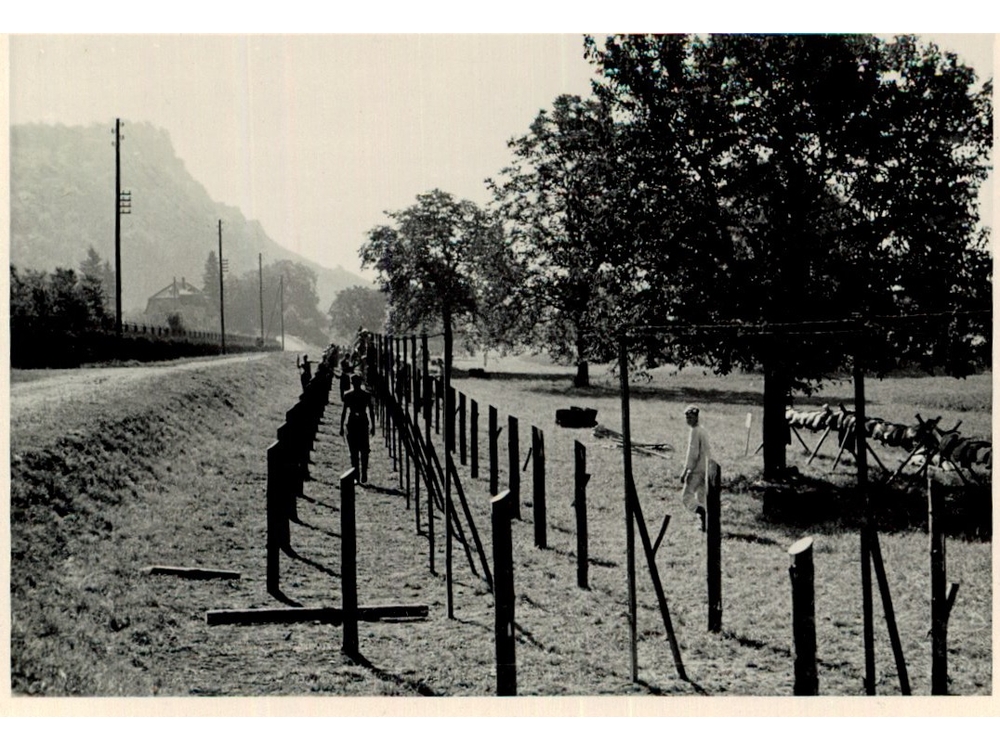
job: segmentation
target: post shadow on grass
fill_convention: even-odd
[[[268,592],[272,597],[278,601],[291,607],[300,608],[303,606],[300,602],[292,599],[278,588],[274,588]]]
[[[292,548],[289,548],[286,552],[291,558],[302,562],[307,565],[334,578],[340,578],[340,573],[308,558],[302,555]]]
[[[437,697],[438,693],[420,680],[411,680],[377,667],[360,653],[344,656],[356,664],[368,670],[379,679],[413,691],[422,696],[431,697]]]
[[[388,496],[398,496],[405,497],[406,495],[405,490],[401,490],[397,488],[383,487],[369,483],[370,484],[364,485],[365,491]]]
[[[337,532],[329,530],[298,519],[297,524],[309,529],[330,537],[338,539],[341,539],[341,534]]]
[[[300,494],[299,498],[300,497],[310,503],[321,507],[326,508],[335,512],[339,512],[339,508],[335,506],[328,503],[325,503],[317,499],[305,494]]]

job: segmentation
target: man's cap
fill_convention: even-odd
[[[698,406],[693,405],[689,405],[685,408],[684,413],[686,415],[692,413],[697,415],[700,411]]]

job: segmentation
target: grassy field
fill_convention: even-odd
[[[492,595],[456,545],[454,572],[456,620],[446,618],[442,518],[437,515],[436,575],[429,572],[424,501],[420,529],[380,439],[373,439],[371,486],[358,492],[360,603],[422,603],[431,607],[426,622],[360,624],[362,661],[341,656],[339,628],[317,624],[207,627],[206,610],[279,605],[265,590],[264,451],[299,392],[290,354],[131,384],[77,403],[49,419],[12,423],[11,574],[11,684],[16,695],[311,695],[334,696],[413,695],[490,696],[495,690]],[[760,379],[658,371],[634,388],[632,423],[636,441],[672,444],[667,458],[635,455],[635,477],[647,523],[654,536],[665,514],[673,516],[657,558],[689,681],[677,679],[644,560],[638,564],[639,684],[629,674],[624,514],[620,447],[587,431],[556,428],[555,409],[572,405],[595,407],[602,426],[621,429],[616,382],[597,372],[593,389],[573,390],[569,371],[526,360],[490,361],[490,380],[459,378],[455,385],[480,404],[480,430],[485,433],[487,404],[519,417],[522,464],[533,424],[545,430],[549,547],[533,546],[530,467],[522,476],[523,520],[514,522],[518,689],[521,695],[791,695],[793,678],[788,546],[803,535],[814,535],[820,692],[829,696],[863,694],[858,509],[850,494],[852,464],[832,469],[834,446],[825,447],[811,468],[793,445],[788,460],[803,467],[802,499],[765,514],[758,485],[760,457],[745,456],[747,411],[754,414],[750,453],[759,441]],[[992,658],[991,522],[980,497],[964,497],[954,486],[948,499],[954,520],[948,548],[948,579],[962,583],[949,629],[949,670],[955,695],[990,695]],[[282,558],[282,595],[288,603],[309,606],[340,604],[338,475],[348,466],[335,395],[321,429],[291,542],[296,554]],[[913,692],[928,695],[930,666],[928,542],[921,524],[921,491],[887,492],[880,537]],[[707,633],[704,538],[679,503],[678,478],[686,434],[681,411],[687,401],[699,402],[716,457],[723,466],[723,633]],[[964,435],[990,437],[991,379],[901,379],[869,384],[870,414],[902,421],[941,414],[945,425],[962,418]],[[577,588],[571,453],[576,439],[588,446],[590,587]],[[186,581],[143,575],[142,568],[155,564],[216,567],[242,571],[239,581]],[[899,685],[877,596],[876,639],[879,694],[899,694]],[[490,556],[488,486],[459,468],[476,524]],[[810,402],[851,402],[849,386],[832,386]],[[501,483],[507,467],[505,433],[501,437]],[[882,449],[884,459],[897,463],[905,454]]]

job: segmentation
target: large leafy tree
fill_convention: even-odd
[[[764,369],[765,475],[780,476],[785,458],[784,406],[791,386],[817,381],[844,366],[858,352],[856,344],[841,337],[795,330],[800,324],[859,315],[868,320],[913,313],[935,314],[990,305],[989,259],[978,223],[977,190],[985,176],[992,142],[991,82],[977,88],[973,72],[933,46],[921,47],[910,37],[886,43],[874,37],[829,35],[783,36],[714,35],[705,39],[689,36],[625,36],[587,42],[587,53],[602,74],[596,90],[626,128],[633,185],[656,211],[659,222],[637,247],[632,306],[654,319],[707,325],[732,321],[752,324],[757,334],[726,326],[662,339],[661,354],[680,362],[708,361],[722,373],[739,364]],[[952,368],[973,358],[972,344],[983,339],[967,317],[955,317],[948,325],[909,330],[903,321],[889,324],[865,354],[868,366],[889,367],[915,352]]]
[[[389,330],[402,333],[439,322],[443,325],[446,373],[450,374],[455,326],[461,321],[472,322],[478,314],[488,321],[495,321],[498,317],[480,304],[485,294],[492,289],[494,304],[502,304],[501,293],[488,281],[495,276],[506,280],[515,264],[510,263],[501,226],[494,218],[470,200],[458,200],[440,189],[417,195],[417,202],[406,209],[386,213],[392,224],[379,225],[369,231],[368,240],[359,250],[363,268],[375,268],[381,289],[388,296]]]
[[[515,162],[501,171],[500,179],[488,181],[501,216],[508,222],[512,244],[527,273],[518,291],[526,325],[520,327],[521,334],[560,360],[573,362],[577,365],[576,386],[589,386],[588,362],[604,349],[614,322],[608,289],[611,261],[622,235],[615,192],[623,185],[622,176],[616,168],[615,127],[608,108],[599,101],[566,95],[556,98],[550,111],[539,112],[528,133],[509,142]]]
[[[368,330],[382,330],[386,315],[386,296],[382,291],[360,286],[354,286],[340,291],[331,304],[328,313],[331,331],[342,341],[349,342],[359,327]]]

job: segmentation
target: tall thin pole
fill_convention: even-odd
[[[281,342],[281,348],[283,352],[285,349],[284,323],[283,286],[283,273],[280,278],[279,293],[280,318]]]
[[[635,556],[635,535],[632,498],[632,477],[629,392],[627,354],[627,340],[623,332],[619,344],[619,369],[621,388],[621,399],[623,446],[625,503],[626,508],[627,562],[631,678],[633,682],[638,682],[637,643],[637,614]]]
[[[222,354],[226,354],[225,331],[224,306],[224,295],[223,272],[224,266],[223,262],[222,243],[222,221],[218,219],[219,273],[220,311],[221,349]]]
[[[120,233],[121,229],[121,181],[120,158],[120,129],[121,123],[120,119],[116,117],[115,128],[115,260],[116,279],[115,286],[116,313],[115,324],[116,335],[121,336],[122,332],[122,290],[121,251]]]
[[[259,252],[259,290],[260,312],[260,332],[261,345],[263,348],[264,342],[264,322],[263,299],[263,286],[262,263],[262,254]]]
[[[445,454],[445,514],[446,528],[445,532],[446,550],[446,586],[447,614],[449,619],[454,619],[453,575],[452,514],[451,478],[452,452],[454,445],[454,391],[451,387],[452,355],[453,349],[450,311],[446,308],[443,315],[444,333],[444,353],[443,386],[445,402],[445,434],[444,438]]]
[[[864,683],[866,694],[875,695],[874,617],[872,595],[872,537],[874,529],[874,520],[867,485],[867,451],[865,427],[866,419],[864,379],[864,371],[861,359],[861,343],[859,339],[854,358],[853,374],[855,393],[855,423],[854,427],[858,496],[866,513],[861,534],[861,567],[863,622],[863,640],[865,660],[865,674]]]

